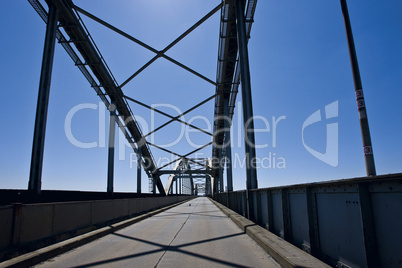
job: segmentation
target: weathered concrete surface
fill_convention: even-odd
[[[241,230],[207,198],[198,198],[180,205],[140,222],[115,232],[104,237],[37,265],[37,267],[84,267],[100,266],[107,267],[220,267],[224,266],[237,267],[281,267],[269,255]]]
[[[275,259],[279,263],[284,267],[295,268],[299,267],[324,268],[330,268],[330,266],[312,256],[265,229],[244,217],[231,210],[215,201],[211,200],[227,216],[251,237]]]

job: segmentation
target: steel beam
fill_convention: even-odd
[[[381,267],[381,264],[379,254],[379,250],[377,238],[376,233],[374,216],[372,204],[371,195],[369,189],[369,183],[358,183],[359,198],[359,202],[361,215],[361,220],[363,235],[365,254],[366,261],[369,268],[374,267]]]
[[[211,176],[207,176],[206,179],[205,192],[207,195],[211,195],[212,193],[212,189]]]
[[[116,122],[115,107],[113,103],[109,106],[110,114],[109,134],[108,153],[108,163],[107,184],[107,191],[109,194],[113,194],[114,176],[114,160],[115,138],[115,130]]]
[[[223,116],[223,101],[227,94],[229,94],[229,114],[231,118],[233,117],[237,94],[240,81],[240,69],[238,55],[238,47],[236,25],[235,7],[234,0],[225,0],[221,12],[220,35],[219,41],[217,74],[216,79],[217,83],[214,115],[217,119],[214,123],[214,145],[212,149],[212,158],[216,158],[218,154],[218,146],[224,142],[224,132],[220,130],[224,127]],[[247,7],[245,12],[246,30],[247,39],[249,39],[252,24],[257,2],[257,0],[247,1]],[[216,176],[219,171],[215,168]]]
[[[178,175],[174,175],[178,177],[178,176],[182,176],[180,177],[184,179],[189,179],[193,177],[198,178],[205,178],[206,176],[207,175],[202,175],[194,176],[190,174],[176,174]]]
[[[273,214],[274,216],[273,209],[273,201],[272,194],[271,190],[266,190],[267,200],[267,205],[268,223],[268,229],[270,232],[274,232],[274,223]]]
[[[56,38],[57,25],[58,19],[58,11],[55,5],[49,2],[49,13],[46,31],[40,80],[38,97],[34,133],[32,154],[28,189],[38,195],[41,193],[42,170],[46,128],[48,108],[50,89],[52,71]]]
[[[188,169],[190,170],[162,170],[158,171],[158,175],[162,175],[171,174],[176,175],[181,174],[196,175],[194,174],[210,175],[212,174],[211,170],[192,170]]]
[[[212,177],[212,190],[213,194],[215,194],[219,193],[219,177],[218,177],[219,175],[215,177]]]
[[[179,194],[181,194],[181,191],[183,186],[183,182],[181,178],[181,175],[179,175]]]
[[[137,151],[137,193],[140,194],[141,192],[141,170],[142,172],[141,167],[141,148],[138,148]]]
[[[316,195],[314,191],[314,187],[308,186],[306,188],[307,207],[308,221],[309,229],[310,249],[310,254],[320,259],[322,258],[321,253],[320,239],[319,235],[318,216],[318,211],[317,204]]]
[[[199,179],[203,179],[208,177],[208,175],[201,174],[197,175],[187,174],[189,175],[185,174],[180,175],[182,176],[182,178],[190,179],[193,178]]]
[[[241,75],[241,84],[243,112],[245,142],[247,177],[247,189],[257,189],[258,187],[255,160],[256,160],[254,126],[252,102],[251,85],[248,53],[247,42],[247,38],[245,24],[244,13],[243,0],[235,0],[235,7],[236,15],[239,52]]]
[[[223,162],[224,164],[223,158],[224,160],[223,156],[222,147],[218,149],[219,163],[219,168],[218,166],[219,172],[219,191],[220,193],[224,192],[223,175]]]
[[[156,183],[156,178],[153,178],[153,184],[152,193],[155,194],[156,194],[156,185],[157,181]]]
[[[255,163],[256,159],[255,144],[254,127],[252,103],[251,86],[250,78],[249,61],[247,43],[247,39],[244,14],[243,0],[235,0],[236,25],[237,29],[238,42],[239,56],[240,62],[241,84],[244,128],[245,146],[246,167],[247,181],[246,185],[247,189],[247,201],[248,217],[250,217],[250,213],[254,212],[254,198],[250,198],[250,190],[258,188],[256,167]]]
[[[229,99],[225,97],[223,102],[224,106],[225,126],[225,139],[224,143],[225,155],[226,160],[225,163],[226,168],[227,186],[227,191],[229,192],[233,191],[233,185],[232,164],[231,142],[230,136],[231,136],[230,130],[231,126],[231,120],[229,114]]]
[[[291,243],[293,239],[291,221],[290,200],[288,191],[285,187],[281,189],[282,209],[283,230],[283,239]],[[253,192],[256,194],[259,192]]]
[[[341,0],[341,6],[344,19],[345,26],[352,69],[354,81],[355,91],[358,109],[362,137],[366,169],[367,176],[376,176],[376,171],[373,152],[371,139],[367,115],[366,106],[363,93],[363,89],[360,74],[357,58],[353,35],[347,5],[346,0]]]

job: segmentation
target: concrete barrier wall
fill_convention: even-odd
[[[11,206],[2,206],[4,207],[0,207],[0,234],[1,232],[0,239],[0,249],[8,247],[12,241],[13,223],[13,207]]]
[[[297,185],[253,190],[249,194],[249,200],[254,200],[255,204],[251,210],[250,217],[253,221],[280,237],[333,266],[346,268],[351,267],[402,267],[402,242],[402,174],[391,174],[382,176]],[[241,214],[246,216],[247,210],[244,205],[247,199],[245,190],[228,193],[221,193],[214,196],[215,200]]]
[[[92,224],[92,212],[91,208],[94,205],[89,202],[82,203],[80,202],[76,202],[72,203],[63,203],[56,206],[53,206],[54,210],[53,215],[53,228],[52,232],[57,234],[81,228],[88,226]],[[70,220],[73,214],[74,220]]]
[[[14,235],[18,235],[18,238],[13,241],[17,244],[23,244],[40,239],[46,237],[51,236],[53,228],[54,209],[53,205],[49,204],[45,204],[43,205],[32,205],[22,206],[20,223],[19,227],[14,226],[20,230],[14,230]],[[75,218],[75,215],[70,215]]]
[[[17,204],[4,206],[0,206],[0,252],[2,252],[0,259],[8,250],[22,246],[33,244],[37,241],[47,239],[60,240],[60,236],[68,239],[75,231],[85,229],[89,230],[97,225],[103,225],[114,220],[127,217],[176,203],[191,198],[191,196],[170,196],[166,197],[154,197],[127,199],[101,200],[76,202],[69,202],[42,204]],[[58,235],[59,238],[53,238]]]

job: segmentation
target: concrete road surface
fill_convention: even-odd
[[[273,259],[239,228],[208,199],[202,197],[190,201],[99,239],[42,263],[34,267],[193,267],[280,267]]]

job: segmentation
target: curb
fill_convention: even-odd
[[[0,268],[7,267],[29,267],[44,261],[58,255],[102,237],[109,234],[133,224],[155,215],[174,207],[189,201],[193,199],[191,198],[144,214],[125,220],[93,231],[76,237],[72,238],[66,240],[22,255],[6,261],[0,263]]]
[[[306,267],[317,268],[330,268],[330,266],[309,254],[272,233],[230,209],[215,201],[209,198],[214,205],[215,205],[225,214],[247,234],[282,266],[288,268]]]

